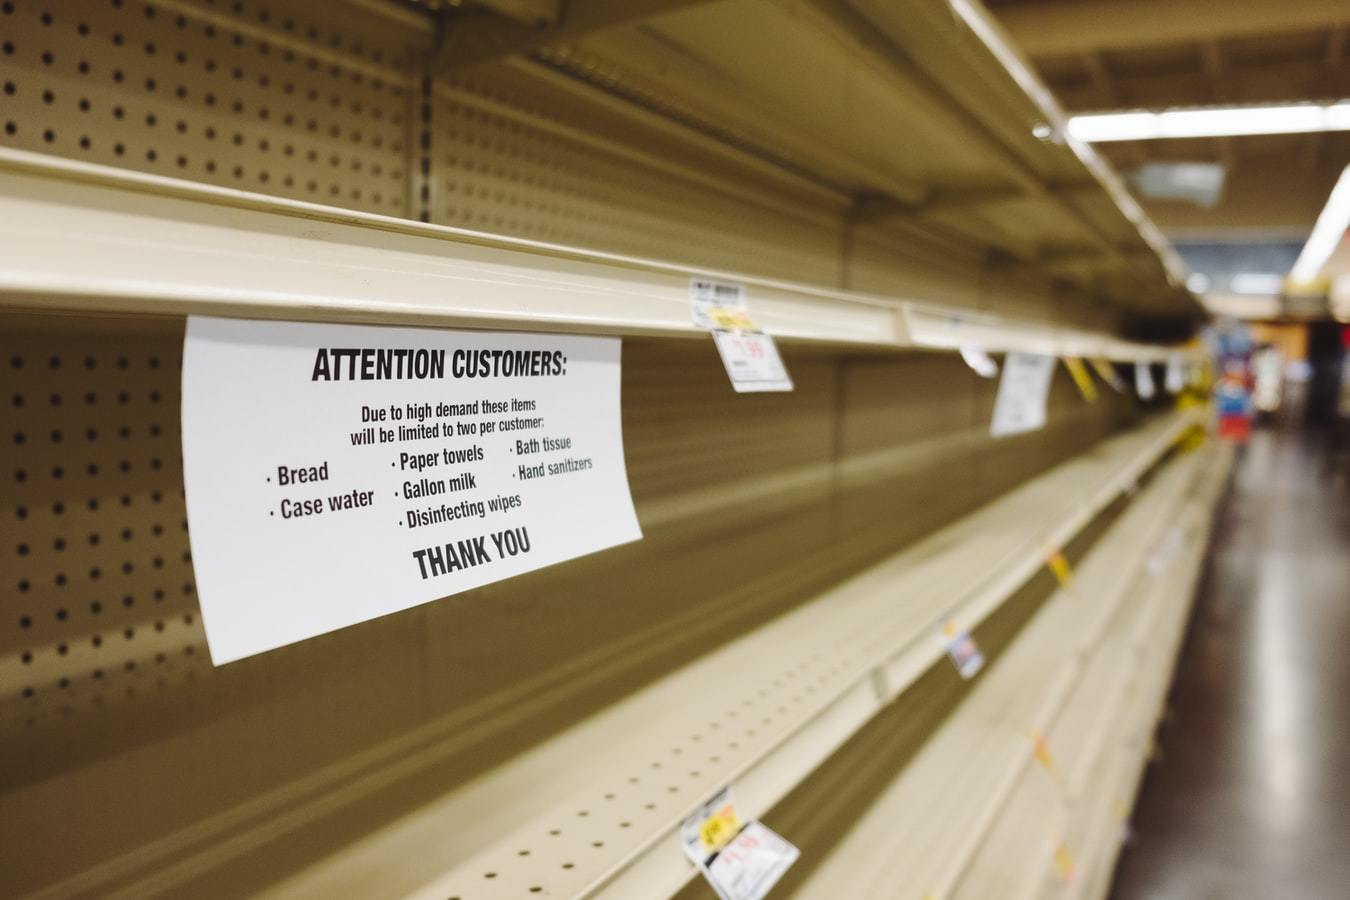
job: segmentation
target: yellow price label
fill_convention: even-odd
[[[1094,404],[1098,398],[1096,387],[1082,360],[1078,357],[1066,356],[1063,361],[1081,394],[1085,400]]]
[[[1061,551],[1054,551],[1046,556],[1047,565],[1055,577],[1061,587],[1067,587],[1072,579],[1072,570],[1069,563]]]
[[[709,853],[718,851],[728,844],[741,830],[743,825],[737,814],[734,806],[729,803],[704,819],[699,826],[699,836],[704,849]]]
[[[1102,357],[1091,357],[1088,361],[1092,369],[1098,376],[1102,380],[1118,392],[1126,392],[1126,386],[1115,370],[1110,361]]]
[[[1030,735],[1033,745],[1033,752],[1036,759],[1047,771],[1055,772],[1055,761],[1047,740],[1043,734],[1034,730]]]
[[[707,312],[709,317],[719,328],[746,331],[755,329],[755,324],[745,311],[721,307],[710,307]]]
[[[1057,846],[1054,853],[1054,860],[1058,876],[1062,882],[1068,883],[1072,881],[1074,873],[1074,862],[1073,857],[1066,843],[1062,840]]]

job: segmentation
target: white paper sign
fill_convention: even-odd
[[[793,385],[771,336],[758,331],[715,330],[712,335],[735,392],[792,391]]]
[[[991,435],[997,437],[1036,430],[1044,427],[1046,420],[1046,406],[1050,384],[1056,363],[1056,357],[1015,352],[1006,355],[991,424]]]
[[[1185,388],[1186,380],[1182,358],[1177,355],[1173,355],[1168,358],[1165,372],[1164,387],[1170,394],[1178,394]]]
[[[743,313],[747,311],[746,293],[743,285],[700,278],[690,278],[689,293],[691,320],[698,327],[710,330],[718,327],[711,314],[712,309],[724,309]]]
[[[640,538],[626,478],[620,414],[620,341],[606,338],[188,318],[182,377],[182,432],[186,497],[197,588],[212,659],[220,664]]]
[[[1150,363],[1138,360],[1135,364],[1135,389],[1139,397],[1143,399],[1152,399],[1156,393],[1156,387]]]
[[[722,900],[761,900],[799,856],[797,848],[755,819],[744,824],[736,810],[730,787],[721,791],[685,820],[681,829],[681,842],[684,853],[700,870]]]
[[[960,347],[960,354],[967,365],[980,376],[984,378],[993,378],[998,374],[999,370],[998,364],[983,350],[972,345],[965,345]]]

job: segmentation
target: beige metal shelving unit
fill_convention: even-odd
[[[0,9],[4,133],[0,145],[0,362],[5,371],[0,564],[0,893],[41,896],[666,896],[700,891],[674,837],[683,815],[729,783],[747,814],[789,818],[799,795],[820,789],[906,702],[951,715],[917,737],[926,755],[888,773],[885,797],[934,799],[929,757],[974,728],[982,779],[936,854],[896,876],[965,895],[1014,857],[1033,894],[1047,873],[1041,835],[1007,834],[1007,818],[1040,798],[1023,743],[998,744],[977,712],[1003,691],[1036,681],[1051,739],[1095,759],[1062,826],[1094,891],[1112,855],[1103,797],[1129,797],[1140,754],[1118,738],[1142,734],[1176,646],[1170,638],[1143,647],[1135,703],[1119,722],[1090,717],[1088,690],[1116,691],[1134,595],[1175,635],[1186,604],[1138,581],[1111,583],[1112,604],[1082,602],[1111,564],[1136,568],[1166,511],[1183,511],[1188,531],[1173,570],[1193,571],[1219,467],[1194,454],[1159,465],[1204,418],[1196,409],[1162,411],[1110,390],[1091,404],[1057,371],[1045,430],[995,442],[987,433],[996,384],[974,377],[953,351],[964,346],[1157,364],[1176,358],[1198,312],[1170,250],[1090,149],[1033,135],[1062,132],[1062,116],[975,6],[930,0],[594,0],[429,4],[344,0],[318,7],[293,0],[108,0],[82,5],[13,0]],[[186,314],[622,335],[624,452],[645,540],[215,669],[206,661],[182,497],[177,386]],[[789,395],[735,396],[687,309],[690,277],[745,284],[753,317],[781,342],[797,389]],[[966,699],[931,687],[942,656],[932,630],[945,614],[1010,644]],[[1021,631],[1005,621],[1046,586],[1046,552],[1097,540],[1079,579]],[[836,864],[809,845],[785,890],[808,891]],[[1094,648],[1087,657],[1029,659],[1044,640]]]

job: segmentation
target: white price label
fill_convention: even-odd
[[[722,900],[761,900],[798,857],[799,850],[757,820],[744,823],[736,809],[731,790],[728,786],[704,804],[681,825],[681,840],[683,852],[700,870]]]
[[[1135,389],[1139,397],[1143,399],[1152,399],[1156,393],[1156,387],[1150,362],[1138,361],[1135,365]]]
[[[1178,394],[1183,390],[1186,384],[1186,376],[1182,358],[1178,355],[1173,355],[1168,358],[1165,372],[1164,387],[1170,394]]]
[[[751,820],[739,834],[708,863],[702,867],[705,876],[722,900],[762,900],[799,856],[798,849],[760,822]]]
[[[968,680],[974,677],[983,667],[985,660],[974,639],[967,630],[956,631],[952,623],[946,623],[942,629],[941,640],[952,663],[962,678]]]
[[[197,587],[211,658],[221,664],[642,537],[627,486],[620,415],[620,341],[606,338],[253,321],[190,317],[186,332],[182,378],[182,434],[186,499]]]
[[[792,391],[793,385],[771,336],[758,331],[714,330],[713,337],[722,360],[734,388],[738,392]]]
[[[1056,364],[1056,357],[1035,354],[1015,352],[1006,355],[991,424],[991,435],[997,437],[1036,430],[1044,427],[1046,420],[1046,407],[1051,380]]]
[[[984,350],[972,345],[963,345],[959,351],[964,362],[977,374],[984,378],[993,378],[999,373],[999,365]]]
[[[744,313],[748,312],[746,293],[743,285],[700,278],[690,278],[689,293],[691,320],[696,326],[708,330],[716,329],[718,325],[713,316],[713,310],[727,310]]]

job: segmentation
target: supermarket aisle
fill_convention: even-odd
[[[1350,496],[1344,472],[1329,471],[1320,435],[1290,431],[1258,431],[1239,461],[1234,488],[1216,529],[1214,554],[1179,667],[1172,699],[1173,715],[1158,735],[1162,758],[1150,768],[1134,818],[1136,841],[1123,852],[1112,896],[1118,900],[1307,900],[1346,896],[1350,888],[1350,659]]]

